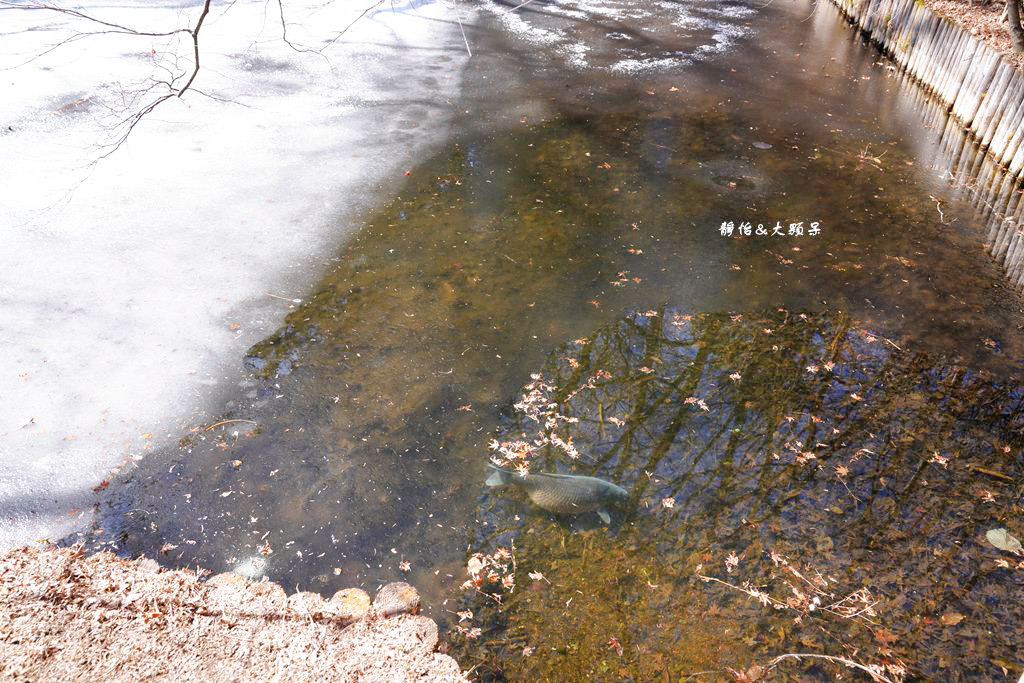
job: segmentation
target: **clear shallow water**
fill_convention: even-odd
[[[756,459],[816,424],[784,418],[821,412],[813,396],[831,406],[827,424],[861,424],[830,457],[849,469],[845,484],[859,501],[893,498],[880,476],[901,492],[931,448],[946,453],[957,438],[984,466],[1016,477],[1014,461],[996,461],[1005,445],[1015,454],[1020,302],[983,248],[976,220],[916,153],[928,139],[911,99],[827,8],[797,4],[759,9],[733,53],[637,77],[600,69],[568,72],[552,68],[548,54],[511,33],[480,27],[463,128],[447,150],[416,167],[399,197],[375,214],[337,255],[336,264],[277,334],[253,347],[245,361],[252,373],[225,406],[223,425],[197,425],[175,451],[148,458],[106,497],[98,545],[155,556],[168,565],[227,569],[264,549],[268,576],[290,587],[323,591],[406,578],[420,588],[433,615],[446,619],[461,602],[467,552],[515,540],[521,559],[553,578],[540,603],[510,601],[505,613],[470,604],[485,635],[459,652],[494,675],[545,679],[568,656],[576,676],[611,675],[620,666],[639,678],[750,665],[794,646],[785,636],[733,630],[725,623],[762,614],[743,597],[693,584],[691,554],[701,550],[721,570],[723,553],[736,551],[758,569],[771,542],[784,544],[790,560],[828,564],[851,587],[865,577],[853,570],[849,527],[829,526],[811,513],[826,496],[846,495],[833,469]],[[648,433],[607,458],[609,436],[581,429],[582,471],[629,483],[637,502],[610,536],[588,520],[551,520],[514,499],[481,491],[488,441],[517,428],[512,405],[533,371],[563,368],[571,339],[597,338],[620,355],[591,362],[631,376],[625,387],[653,381],[634,376],[652,341],[638,329],[615,332],[627,311],[655,311],[658,320],[707,312],[718,330],[701,344],[752,383],[726,395],[728,377],[681,394],[685,356],[664,356],[655,373],[670,408],[695,395],[716,409],[636,420]],[[983,515],[1011,524],[1012,491],[998,491],[997,502],[983,505],[964,469],[941,490],[973,504],[958,542],[982,529]],[[984,424],[935,398],[937,379],[952,374],[967,383],[966,396],[996,394],[1004,420]],[[817,235],[722,237],[721,224],[767,225],[820,222]],[[886,629],[913,628],[915,614],[934,619],[946,605],[888,604]],[[712,605],[726,612],[722,623],[657,630],[663,607],[686,604],[673,623],[692,623]],[[651,655],[607,663],[610,637],[641,643],[658,630]],[[845,499],[832,502],[868,536],[887,516]],[[802,370],[826,350],[849,363],[842,383]],[[614,600],[632,605],[640,594],[599,588],[642,569],[652,574],[636,587],[649,603],[608,611]],[[737,514],[741,511],[775,533],[756,548]],[[834,559],[799,554],[825,537],[849,554]],[[891,370],[899,376],[898,398],[866,390]],[[941,670],[920,644],[901,656],[927,672]],[[872,449],[877,474],[849,465],[857,448]],[[899,445],[902,433],[913,433],[913,447],[876,450],[883,432]],[[919,408],[889,405],[923,383]],[[774,345],[762,330],[784,328],[792,316],[792,337]],[[665,492],[678,496],[677,513],[654,515]],[[649,488],[640,474],[667,435]],[[799,640],[800,646],[834,653],[835,640]],[[547,651],[533,660],[520,654],[524,642]],[[575,641],[558,637],[558,624],[575,624]],[[993,579],[1001,590],[1018,580],[1008,573]],[[593,403],[576,408],[594,427]],[[752,507],[729,511],[741,491]],[[629,636],[606,633],[612,616]],[[684,454],[701,452],[696,475]],[[584,561],[595,544],[603,562]],[[573,466],[549,457],[547,468]],[[517,600],[529,598],[524,577]]]
[[[482,666],[481,675],[523,680],[610,678],[675,679],[699,671],[745,670],[789,651],[848,657],[894,680],[897,673],[949,680],[998,680],[1001,668],[1015,669],[1022,578],[1014,557],[989,545],[984,532],[1014,520],[1019,509],[1024,387],[987,371],[973,370],[936,354],[898,350],[841,312],[802,313],[690,314],[686,310],[660,307],[635,313],[555,350],[535,384],[544,427],[522,410],[502,424],[497,441],[569,441],[581,455],[574,459],[556,445],[537,447],[530,460],[536,471],[571,471],[608,477],[632,492],[609,531],[592,514],[558,520],[531,507],[515,494],[489,492],[480,501],[475,549],[484,554],[513,547],[518,567],[514,592],[487,581],[461,604],[485,630],[478,640],[455,639],[466,659]],[[779,668],[784,677],[802,672],[822,680],[841,667],[813,663]]]

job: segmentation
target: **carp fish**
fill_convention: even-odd
[[[488,487],[498,487],[511,485],[522,489],[535,504],[548,511],[561,514],[576,514],[593,511],[607,524],[611,522],[608,508],[628,498],[629,494],[625,489],[605,480],[588,476],[547,473],[531,473],[523,475],[487,464],[489,475],[485,482]]]

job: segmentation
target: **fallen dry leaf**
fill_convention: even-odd
[[[967,618],[963,614],[952,612],[943,615],[939,618],[942,624],[948,626],[954,626],[960,623],[963,619]]]

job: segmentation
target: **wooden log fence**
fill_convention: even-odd
[[[912,100],[913,107],[920,112],[929,143],[924,147],[926,156],[920,160],[924,166],[935,171],[951,185],[953,198],[963,201],[971,210],[971,224],[978,226],[979,237],[983,238],[986,249],[994,260],[1001,265],[1011,286],[1024,290],[1024,190],[1021,186],[1021,175],[1013,173],[987,150],[979,145],[976,133],[969,131],[960,119],[954,118],[948,105],[938,100],[933,93],[915,86],[916,80],[908,70],[902,74],[904,90]],[[1007,116],[1010,121],[1016,114],[1009,112]]]
[[[972,135],[976,142],[1002,170],[1001,179],[1009,186],[1024,181],[1024,75],[994,50],[951,21],[936,15],[919,0],[832,0],[842,13],[867,37],[891,57],[921,86],[946,108],[947,112]]]

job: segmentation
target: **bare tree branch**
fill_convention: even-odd
[[[200,67],[199,32],[205,19],[209,13],[211,0],[205,0],[202,12],[198,20],[194,29],[190,32],[193,38],[194,50],[194,69],[191,76],[188,81],[182,89],[178,91],[177,95],[179,98],[187,91],[198,74]]]
[[[150,78],[149,84],[130,92],[122,91],[122,111],[134,110],[112,126],[113,140],[102,146],[106,150],[98,158],[103,159],[116,151],[124,144],[135,127],[148,115],[164,102],[175,97],[180,98],[191,89],[200,71],[200,32],[210,11],[212,0],[204,0],[200,16],[193,27],[161,31],[140,30],[123,24],[101,18],[86,12],[43,1],[19,2],[12,0],[0,0],[0,10],[45,11],[59,14],[98,26],[99,30],[77,32],[24,61],[20,66],[40,58],[62,47],[84,38],[112,34],[152,38],[168,38],[182,34],[188,34],[192,40],[193,62],[190,69],[176,74],[169,66],[156,65],[167,72],[167,79]],[[157,88],[166,88],[165,92],[135,109],[140,101]],[[184,86],[178,85],[187,77]]]
[[[282,32],[282,41],[293,50],[297,52],[314,53],[323,56],[321,50],[301,46],[291,41],[287,34],[288,24],[285,15],[283,0],[277,0],[277,4],[279,12],[279,16]]]
[[[339,40],[347,31],[367,14],[380,5],[384,3],[385,0],[378,0],[365,9],[332,39],[326,43],[324,47],[329,47]]]
[[[182,97],[189,91],[221,101],[225,101],[193,87],[201,68],[200,33],[211,10],[212,0],[202,0],[201,11],[193,26],[165,31],[142,30],[77,9],[68,7],[46,0],[0,0],[0,11],[9,10],[36,11],[56,13],[93,26],[95,30],[74,31],[71,35],[33,55],[19,64],[2,69],[14,69],[39,59],[63,47],[85,38],[113,34],[152,38],[167,38],[187,34],[192,40],[192,65],[178,65],[178,52],[171,50],[172,58],[163,64],[156,59],[158,53],[153,50],[155,68],[166,71],[166,78],[151,77],[131,90],[121,90],[121,102],[119,106],[106,106],[111,115],[119,118],[111,125],[109,142],[101,147],[104,151],[99,158],[103,159],[117,151],[126,141],[137,125],[158,107],[169,100]],[[339,40],[358,22],[387,0],[374,0],[343,28],[318,48],[303,46],[289,38],[284,0],[276,0],[283,42],[296,52],[313,53],[327,59],[324,51]],[[333,4],[336,0],[325,0],[313,13]],[[463,28],[463,38],[469,53],[469,45]],[[236,0],[227,3],[225,11],[233,6]],[[155,90],[164,90],[157,95]]]
[[[142,31],[94,17],[79,10],[62,7],[51,3],[37,1],[27,2],[16,2],[12,0],[0,0],[0,9],[7,9],[31,11],[36,10],[45,10],[59,13],[81,19],[107,27],[112,30],[97,32],[98,33],[121,33],[139,36],[160,37],[165,37],[180,33],[191,33],[191,29],[179,29],[163,32],[152,32]]]
[[[0,0],[0,10],[45,11],[54,12],[106,27],[105,31],[101,30],[77,32],[27,59],[3,70],[15,69],[37,60],[64,46],[85,38],[102,35],[115,34],[145,37],[168,37],[183,33],[191,33],[190,29],[185,28],[162,32],[142,31],[108,21],[103,20],[81,11],[62,7],[46,2],[37,1],[24,3],[11,0]]]

